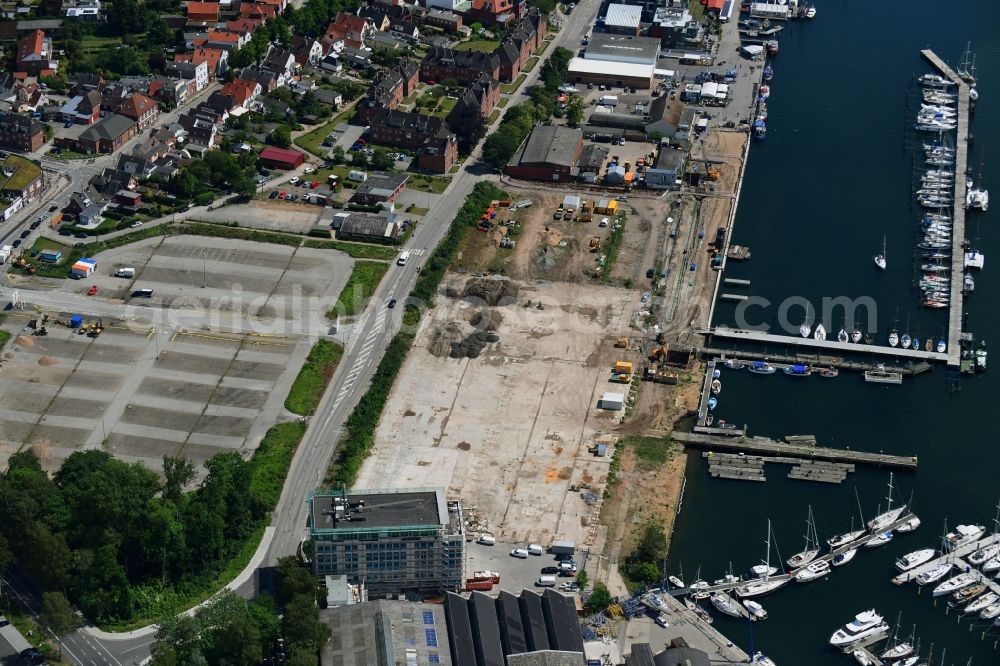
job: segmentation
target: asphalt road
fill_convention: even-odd
[[[281,557],[295,554],[302,540],[307,537],[308,496],[320,485],[343,429],[344,422],[368,387],[384,351],[400,326],[403,312],[403,299],[412,289],[419,268],[446,233],[454,216],[477,181],[488,177],[464,167],[453,179],[451,186],[433,202],[407,243],[412,258],[406,266],[393,266],[377,288],[365,313],[354,323],[341,326],[335,337],[345,344],[345,352],[333,380],[324,395],[291,464],[282,495],[273,515],[274,532],[263,565],[272,565]],[[140,663],[149,656],[148,646],[152,641],[152,627],[123,635],[110,635],[85,628],[64,639],[68,648],[93,648],[81,659],[73,659],[80,664],[110,664],[117,666]],[[546,53],[560,45],[576,51],[582,37],[590,28],[600,6],[599,0],[580,0],[570,20],[564,19],[562,29],[555,37]],[[537,81],[541,67],[535,67],[511,103],[518,103],[528,96],[526,90]],[[246,583],[235,588],[242,596],[249,597],[256,593],[255,580],[252,576]],[[481,144],[465,163],[477,166]],[[402,302],[392,310],[386,305],[394,297]]]

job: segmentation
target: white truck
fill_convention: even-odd
[[[6,263],[10,257],[13,251],[13,246],[9,245],[4,245],[0,250],[0,264]]]

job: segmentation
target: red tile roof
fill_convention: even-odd
[[[272,160],[280,162],[288,162],[293,163],[304,158],[303,154],[295,150],[279,148],[274,146],[268,146],[259,155],[260,159],[265,160]]]
[[[25,35],[18,43],[17,62],[23,61],[34,55],[41,57],[44,48],[45,32],[36,29]]]
[[[134,120],[138,120],[151,109],[156,107],[156,103],[146,96],[136,93],[125,99],[119,106],[118,113]]]
[[[255,82],[251,82],[240,79],[237,79],[224,85],[220,91],[222,95],[231,97],[239,104],[244,104],[253,94],[258,84]]]
[[[264,22],[260,19],[244,18],[239,19],[226,22],[226,29],[232,32],[241,34],[251,33]]]
[[[188,18],[208,19],[208,17],[212,17],[211,20],[217,20],[219,15],[219,10],[220,6],[218,2],[205,2],[189,1],[187,8],[187,14]]]
[[[221,43],[238,44],[241,35],[229,32],[214,30],[209,30],[207,33],[207,41]]]

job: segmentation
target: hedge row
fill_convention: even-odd
[[[416,306],[407,306],[401,331],[395,335],[374,374],[371,385],[345,423],[345,435],[338,447],[327,475],[327,482],[334,486],[352,486],[359,471],[373,444],[375,431],[397,375],[413,342],[421,314]],[[410,295],[415,302],[431,305],[447,270],[467,234],[477,226],[482,215],[492,200],[508,199],[507,193],[488,182],[479,182],[474,188],[452,222],[448,232],[425,263]]]

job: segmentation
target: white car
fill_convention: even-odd
[[[293,185],[297,184],[300,180],[299,176],[294,176],[290,178],[289,182]]]
[[[522,559],[526,559],[530,556],[527,550],[522,548],[514,548],[510,553],[511,556],[517,558]]]
[[[610,219],[607,217],[603,217],[603,218],[599,223],[598,227],[606,227],[610,224]]]
[[[134,222],[130,224],[130,228],[137,228],[143,225],[142,221],[134,221]]]
[[[311,166],[308,166],[303,169],[303,173],[308,174],[314,173],[315,172],[315,168]]]
[[[494,536],[489,534],[483,534],[477,539],[477,543],[484,545],[491,546],[495,545],[496,541]]]

